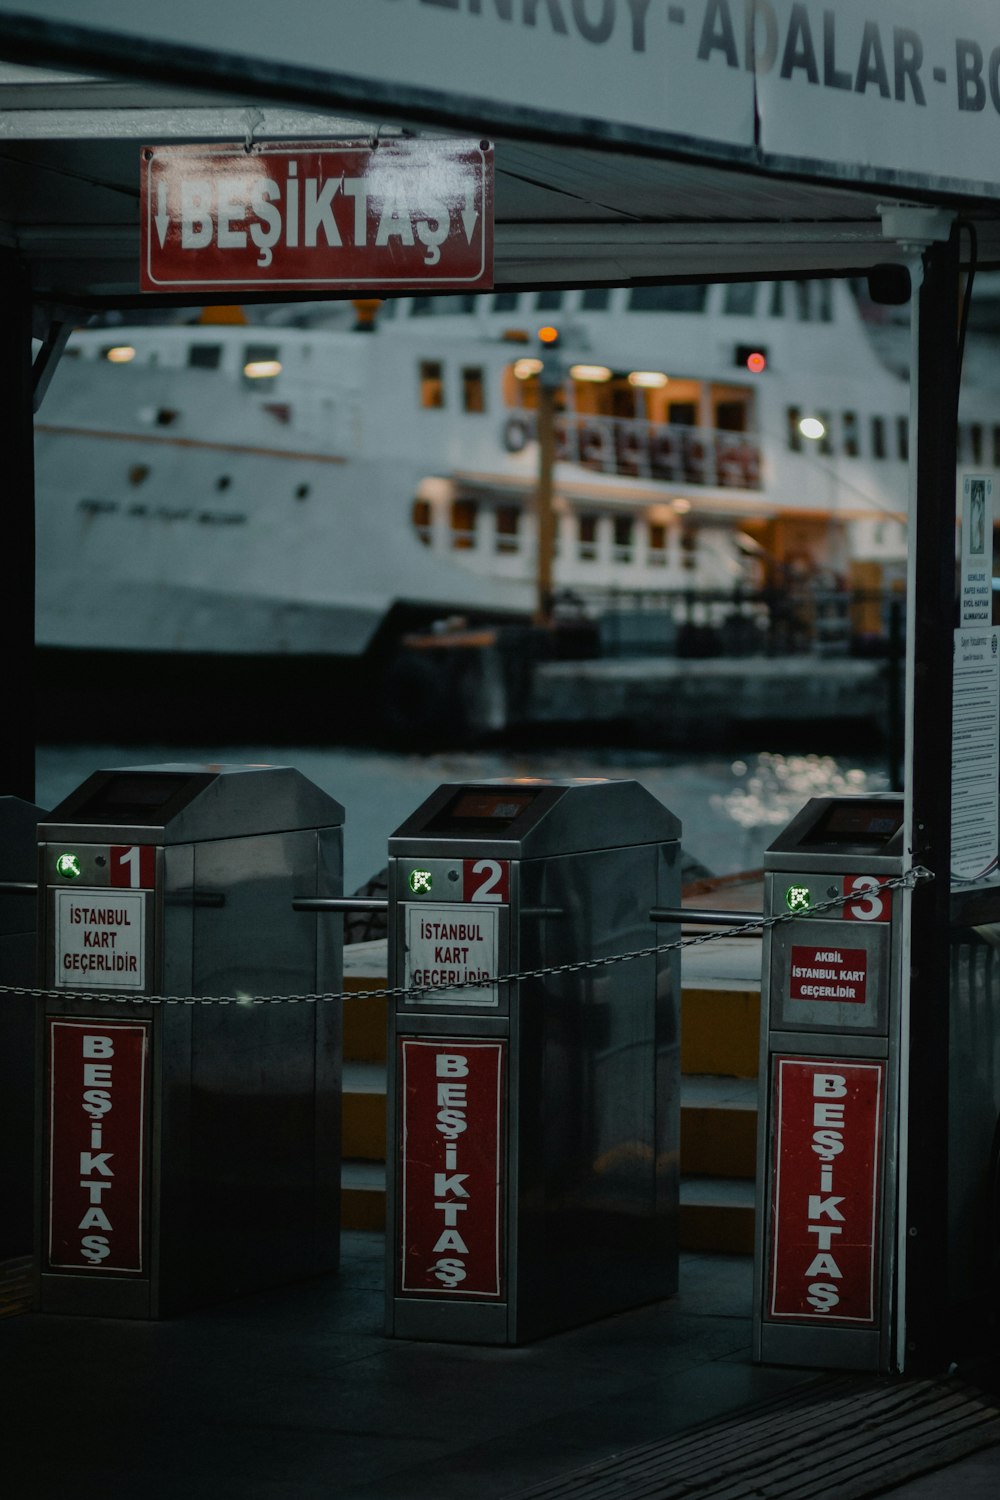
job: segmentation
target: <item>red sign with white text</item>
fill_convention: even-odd
[[[892,913],[892,892],[881,889],[889,878],[872,875],[855,875],[843,877],[843,892],[846,899],[843,914],[844,919],[865,922],[890,922]]]
[[[493,151],[489,141],[391,140],[378,143],[332,143],[236,145],[145,146],[141,153],[141,289],[145,291],[292,289],[400,290],[405,289],[488,289],[493,284]]]
[[[867,965],[867,950],[825,946],[821,947],[792,946],[789,976],[790,986],[789,991],[791,1000],[826,1001],[864,1004],[866,999]]]
[[[873,1326],[878,1318],[879,1201],[882,1165],[884,1062],[782,1057],[775,1057],[773,1074],[775,1133],[771,1214],[771,1247],[768,1316],[773,1319],[821,1320]]]
[[[149,1023],[50,1018],[48,1022],[48,1207],[47,1264],[51,1269],[141,1273],[144,1269],[145,1141],[149,1058]]]
[[[503,1093],[506,1042],[401,1038],[398,1057],[400,1130],[400,1288],[401,1292],[499,1299],[503,1294]]]
[[[110,846],[109,881],[111,886],[116,888],[153,889],[155,882],[155,847],[151,845],[139,846]]]
[[[509,904],[509,861],[489,858],[463,860],[463,901],[467,903],[490,903]]]

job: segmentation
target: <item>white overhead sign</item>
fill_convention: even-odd
[[[900,197],[912,186],[990,194],[1000,185],[1000,18],[995,7],[980,0],[705,0],[311,0],[212,0],[39,0],[0,0],[0,56],[7,38],[28,39],[37,60],[44,61],[47,33],[67,57],[112,68],[158,67],[166,79],[185,78],[229,88],[243,76],[279,98],[321,98],[377,119],[425,118],[500,134],[513,124],[571,139],[650,145],[834,179],[871,182]]]

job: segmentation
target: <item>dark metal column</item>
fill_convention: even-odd
[[[31,355],[32,311],[30,282],[26,268],[12,252],[0,251],[0,410],[3,414],[3,514],[0,553],[0,590],[6,622],[4,630],[2,687],[3,699],[3,732],[0,736],[0,793],[33,801],[35,788],[35,539],[32,384]]]
[[[907,726],[913,818],[913,860],[928,867],[936,878],[917,887],[912,898],[908,1115],[905,1239],[905,1371],[935,1371],[946,1357],[947,1313],[949,965],[948,959],[951,832],[953,631],[955,620],[955,494],[958,385],[958,229],[946,243],[933,244],[925,251],[918,309],[915,448],[916,485],[911,546],[915,549],[908,614],[913,637],[912,712]]]

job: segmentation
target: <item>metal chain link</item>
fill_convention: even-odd
[[[450,984],[427,986],[387,987],[373,990],[279,996],[173,996],[119,995],[75,989],[45,989],[0,985],[0,993],[40,999],[84,999],[92,1003],[146,1006],[181,1006],[226,1005],[250,1006],[329,1003],[358,998],[369,1000],[485,988],[524,980],[599,969],[638,958],[655,956],[728,938],[763,932],[780,925],[815,917],[832,908],[845,905],[850,898],[840,894],[825,901],[797,911],[764,916],[732,927],[599,958],[593,958]],[[921,882],[935,879],[934,873],[923,866],[915,866],[905,874],[879,882],[879,891],[913,887]],[[692,918],[696,917],[698,909],[692,907]]]

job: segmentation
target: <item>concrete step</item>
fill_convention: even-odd
[[[702,1251],[748,1255],[753,1253],[754,1225],[754,1185],[752,1181],[695,1176],[682,1179],[680,1189],[680,1249],[687,1251]],[[344,1160],[342,1167],[342,1216],[344,1228],[384,1231],[386,1222],[385,1165],[369,1161]]]
[[[681,1242],[684,1249],[746,1254],[753,1250],[756,1149],[756,1085],[760,1016],[760,939],[749,937],[720,937],[683,951],[681,997]],[[385,939],[345,948],[345,989],[352,992],[344,1007],[344,1146],[342,1216],[344,1228],[384,1229],[385,1218],[386,1088],[387,1000],[371,993],[386,988],[387,946]],[[752,911],[761,909],[761,889],[756,876],[719,888],[718,884],[684,904]],[[705,929],[685,924],[685,934],[703,934]]]
[[[684,1076],[681,1083],[681,1174],[723,1178],[754,1179],[756,1156],[756,1080],[711,1076]],[[383,1162],[386,1154],[386,1065],[366,1062],[345,1062],[343,1097],[343,1157],[358,1161]]]

